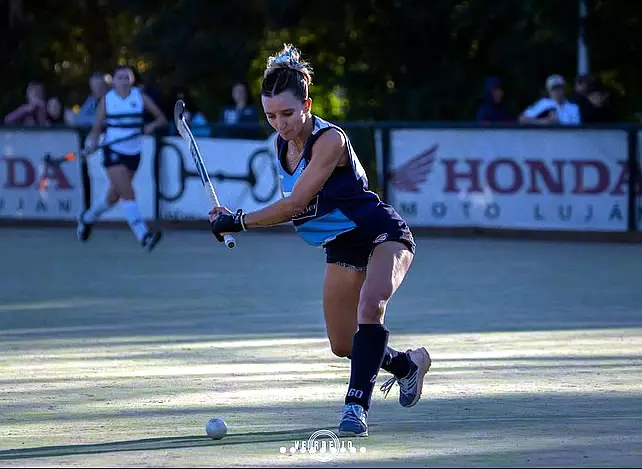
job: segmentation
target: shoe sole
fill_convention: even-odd
[[[159,231],[158,234],[155,240],[150,243],[146,248],[148,252],[151,252],[154,248],[161,240],[162,239],[162,235]]]
[[[429,354],[425,347],[421,347],[420,349],[423,353],[422,354],[423,358],[421,361],[421,365],[418,365],[417,393],[414,399],[408,404],[402,407],[408,408],[413,407],[420,400],[422,392],[424,378],[431,366],[431,359]]]

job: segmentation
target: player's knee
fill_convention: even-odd
[[[125,186],[126,187],[121,188],[120,192],[119,193],[120,197],[122,200],[131,201],[135,200],[135,196],[133,188]]]
[[[359,310],[358,312],[359,322],[380,322],[383,318],[388,301],[391,295],[386,290],[372,291],[364,289],[361,294],[359,302]]]
[[[344,358],[350,356],[352,352],[352,344],[341,343],[331,342],[330,344],[332,353],[337,357]]]

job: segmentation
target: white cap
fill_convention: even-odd
[[[546,89],[550,91],[553,87],[558,86],[564,86],[565,82],[564,78],[560,75],[555,74],[550,76],[549,76],[546,81]]]

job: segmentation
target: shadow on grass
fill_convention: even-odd
[[[138,451],[162,450],[209,446],[228,446],[232,445],[283,442],[291,444],[296,440],[307,440],[318,428],[303,428],[283,431],[252,432],[228,434],[224,439],[214,440],[206,436],[199,435],[191,436],[152,438],[109,442],[93,444],[65,445],[25,448],[0,451],[0,460],[10,460],[95,454],[104,453]],[[325,428],[330,431],[335,428]]]
[[[550,466],[561,467],[596,465],[618,467],[635,467],[639,460],[642,438],[640,434],[639,395],[573,394],[566,395],[520,393],[510,396],[489,396],[422,402],[411,415],[399,414],[396,402],[378,402],[370,426],[372,433],[367,441],[369,458],[346,462],[361,467],[419,466],[500,467]],[[229,422],[254,420],[256,425],[281,425],[296,421],[319,422],[317,427],[292,427],[278,431],[231,432],[222,440],[213,440],[203,435],[146,438],[87,444],[72,444],[0,450],[0,461],[22,461],[49,458],[140,452],[142,458],[148,451],[211,448],[215,456],[217,446],[235,446],[260,457],[267,449],[255,445],[278,443],[268,450],[278,459],[278,446],[290,446],[296,441],[308,440],[314,432],[321,429],[335,431],[337,413],[323,403],[291,404],[285,407],[263,406],[246,406],[238,415],[239,405],[216,406],[216,415],[230,415]],[[207,408],[195,409],[160,409],[151,411],[118,413],[119,419],[144,416],[147,420],[189,414],[214,415]],[[107,421],[114,414],[93,412],[66,416],[62,419]],[[191,452],[185,451],[180,456],[190,465]],[[296,465],[299,460],[283,461],[287,465]],[[305,466],[315,465],[306,459]],[[345,460],[333,462],[345,464]]]

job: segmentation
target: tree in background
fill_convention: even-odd
[[[229,103],[231,86],[236,80],[246,79],[257,98],[260,79],[267,55],[279,49],[283,42],[291,42],[301,48],[316,70],[312,91],[316,111],[329,118],[343,120],[472,120],[482,97],[484,78],[490,75],[502,76],[509,105],[519,111],[538,97],[546,77],[552,73],[563,74],[570,84],[575,78],[578,20],[577,2],[548,0],[486,0],[466,1],[440,0],[369,0],[305,2],[294,0],[249,0],[242,2],[213,2],[205,0],[71,0],[67,2],[9,0],[9,15],[4,17],[0,35],[8,46],[0,52],[0,63],[6,71],[0,78],[4,91],[0,103],[3,110],[12,109],[23,100],[25,84],[39,78],[48,89],[80,102],[87,92],[87,78],[93,70],[110,71],[116,63],[130,63],[146,74],[165,95],[177,87],[188,87],[206,115],[217,116],[220,108]],[[642,109],[640,26],[642,22],[642,3],[619,0],[589,0],[586,33],[592,70],[612,89],[618,116],[629,121]]]

